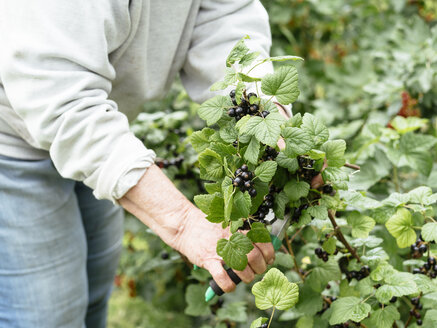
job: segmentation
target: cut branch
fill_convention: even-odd
[[[352,255],[352,256],[356,258],[358,262],[361,262],[360,258],[357,253],[355,249],[351,247],[349,243],[346,240],[342,232],[335,219],[335,215],[332,210],[329,210],[328,213],[329,218],[334,228],[334,231],[336,236],[339,240],[349,251]]]
[[[360,166],[359,166],[355,164],[345,163],[344,166],[352,169],[359,170],[360,170]]]

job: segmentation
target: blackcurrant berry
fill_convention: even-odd
[[[415,246],[413,250],[415,252],[419,252],[419,247]]]
[[[421,316],[420,312],[417,312],[414,314],[417,319],[420,319],[421,317]]]
[[[273,207],[273,202],[269,201],[266,201],[265,204],[266,207],[271,208]]]
[[[261,325],[261,328],[266,328],[269,326],[267,325],[269,324],[265,323]]]
[[[233,181],[233,185],[236,186],[241,186],[243,182],[243,181],[238,175]]]
[[[323,193],[326,194],[331,194],[333,190],[333,187],[332,186],[327,184],[328,185],[324,185],[323,188]]]
[[[417,325],[420,326],[423,324],[422,320],[420,319],[419,318],[416,322]]]
[[[423,306],[420,302],[417,306],[417,309],[421,310],[423,307]]]
[[[244,115],[244,111],[245,112],[243,108],[239,106],[239,108],[238,106],[235,110],[236,115],[240,116]]]
[[[249,99],[252,97],[258,98],[256,97],[258,96],[254,93],[250,93],[247,95],[247,99],[251,100]]]
[[[431,272],[430,277],[431,275],[432,280],[433,279],[437,277],[437,273],[435,272]]]
[[[390,303],[395,303],[397,301],[397,297],[395,296],[394,296],[390,299]]]
[[[249,181],[251,177],[250,176],[249,172],[243,172],[241,175],[242,178],[247,181],[248,179]]]
[[[317,257],[321,258],[323,254],[323,249],[319,247],[320,248],[316,248],[315,250],[315,254],[317,255]]]
[[[163,166],[164,168],[168,168],[170,164],[171,163],[167,160],[164,160],[163,162]]]
[[[420,274],[421,273],[421,269],[419,268],[414,268],[412,272],[414,274]]]
[[[248,166],[245,164],[244,163],[241,167],[241,170],[245,172],[249,171],[248,170]]]
[[[426,252],[428,248],[427,249],[427,245],[423,244],[419,246],[419,252],[423,254],[424,253]]]
[[[436,262],[434,257],[428,257],[427,262],[428,263],[432,266],[433,266],[437,263]]]
[[[433,270],[437,272],[437,263],[435,266],[434,264]]]
[[[236,112],[235,108],[230,108],[228,111],[228,115],[231,117],[235,117],[236,116]]]
[[[264,111],[263,110],[262,115],[264,118],[268,116],[270,113],[269,111]]]
[[[229,94],[229,95],[231,98],[235,98],[236,94],[236,90],[234,89],[235,90],[231,90]]]
[[[322,256],[322,260],[325,262],[327,262],[329,260],[328,253],[324,252]]]
[[[264,212],[260,212],[258,215],[258,218],[261,220],[265,218],[266,214]]]
[[[268,194],[265,196],[265,200],[268,201],[273,201],[274,199],[273,195],[272,194]]]
[[[414,305],[418,305],[420,300],[418,297],[414,297],[412,298],[411,299],[411,303]]]
[[[245,181],[244,183],[244,187],[247,189],[250,189],[252,187],[252,183],[249,179],[249,181]]]
[[[424,269],[428,271],[431,267],[431,266],[428,262],[424,264],[423,267]]]
[[[258,112],[259,110],[259,106],[257,104],[253,104],[251,105],[250,105],[249,109],[251,114],[254,114]]]
[[[235,171],[235,175],[238,176],[242,174],[243,172],[240,168]]]
[[[161,257],[163,260],[167,260],[169,257],[169,256],[168,252],[163,252],[161,253]]]
[[[253,188],[249,190],[249,194],[252,198],[255,197],[256,197],[257,193],[257,191]]]

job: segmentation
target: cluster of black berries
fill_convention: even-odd
[[[321,248],[319,247],[315,249],[315,253],[317,257],[321,259],[325,262],[327,262],[329,259],[329,254]]]
[[[312,179],[320,173],[313,169],[313,167],[315,163],[315,160],[303,156],[299,156],[298,158],[298,162],[300,169],[298,170],[298,174],[300,178],[309,183],[311,183]]]
[[[257,98],[257,95],[254,93],[250,93],[246,96],[244,92],[243,95],[240,99],[240,103],[237,102],[236,97],[236,91],[232,90],[229,95],[231,99],[234,106],[228,110],[228,114],[230,117],[234,117],[237,121],[246,115],[259,116],[266,117],[269,113],[268,111],[264,111],[260,112],[259,109],[259,105],[255,103],[251,104],[250,102],[250,98],[253,97]]]
[[[370,275],[370,270],[369,266],[365,265],[358,271],[354,271],[356,270],[350,271],[349,270],[346,274],[346,277],[349,282],[353,279],[361,280],[365,278]]]
[[[167,168],[171,166],[175,166],[179,168],[181,167],[185,157],[181,156],[180,157],[171,159],[170,160],[164,159],[156,159],[155,161],[156,165],[160,168]]]
[[[291,219],[292,222],[298,222],[303,210],[306,210],[309,206],[309,204],[303,204],[298,207],[294,209],[294,212]]]
[[[412,299],[411,297],[411,302],[414,306],[410,311],[410,315],[415,317],[416,319],[416,324],[419,326],[421,326],[423,322],[422,323],[421,317],[421,313],[418,311],[420,310],[424,307],[423,306],[420,302],[420,297],[413,297]]]
[[[414,244],[411,245],[411,250],[413,259],[414,258],[421,258],[423,255],[428,249],[428,247],[426,243],[419,237]]]
[[[248,170],[248,166],[244,163],[242,166],[235,171],[235,177],[233,181],[233,185],[237,187],[239,187],[242,192],[247,191],[248,191],[250,196],[254,198],[257,194],[256,190],[253,186],[252,178],[254,177],[253,173]]]
[[[262,223],[266,223],[265,218],[269,212],[271,208],[273,208],[274,202],[273,204],[274,198],[273,194],[269,193],[264,198],[264,199],[263,203],[259,206],[258,210],[254,213],[254,218],[258,219],[258,221]]]
[[[329,296],[325,298],[324,297],[323,309],[316,313],[319,315],[323,314],[330,306],[333,301],[337,300],[337,297],[333,296]]]
[[[423,274],[427,275],[431,278],[433,279],[437,277],[437,263],[435,258],[433,257],[428,257],[427,261],[422,267],[413,269],[413,274]]]
[[[268,146],[265,149],[265,153],[263,154],[262,159],[263,161],[274,160],[278,155],[278,153],[275,148]]]
[[[265,323],[260,326],[256,328],[267,328],[268,326],[268,324],[266,323]]]

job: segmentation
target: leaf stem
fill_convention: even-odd
[[[270,318],[268,325],[268,327],[266,328],[269,328],[273,318],[275,311],[275,306],[273,306],[273,310],[271,315]]]
[[[355,164],[347,163],[345,163],[344,166],[352,169],[359,170],[360,170],[360,166]]]
[[[335,215],[333,211],[332,210],[328,210],[328,216],[334,228],[335,234],[337,237],[349,251],[357,260],[359,262],[361,262],[360,258],[357,253],[355,249],[351,247],[349,243],[346,240],[342,232],[335,219]]]
[[[291,243],[288,237],[288,234],[285,234],[285,239],[287,247],[289,252],[292,257],[295,267],[295,269],[303,282],[305,278],[304,277],[300,271],[298,265],[298,264],[293,251],[292,248]]]
[[[400,190],[400,188],[398,176],[398,171],[396,166],[393,166],[393,184],[394,182],[396,192],[399,192]]]

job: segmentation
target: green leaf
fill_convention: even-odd
[[[431,172],[433,163],[432,155],[430,153],[426,152],[410,151],[409,153],[405,155],[407,161],[409,165],[410,166],[414,169],[425,176],[429,176]]]
[[[291,256],[291,255],[280,252],[277,252],[275,258],[274,266],[282,266],[288,269],[290,269],[294,267],[294,264],[293,259]]]
[[[250,38],[247,34],[246,36],[239,40],[235,46],[233,47],[228,56],[226,60],[226,66],[229,67],[233,64],[245,57],[249,52],[249,48],[246,45],[244,40],[246,39],[250,39]]]
[[[282,272],[275,268],[273,268],[268,271],[260,282],[255,283],[252,289],[252,293],[255,297],[255,302],[258,309],[265,310],[274,307],[280,310],[287,310],[294,306],[298,300],[299,294],[297,285],[289,282]]]
[[[248,262],[247,255],[254,247],[252,243],[248,237],[240,233],[236,233],[231,236],[229,240],[224,239],[220,239],[217,244],[217,254],[222,257],[226,264],[233,269],[240,271],[243,271],[247,265]]]
[[[239,63],[242,67],[246,67],[250,65],[251,65],[252,62],[258,57],[260,53],[258,52],[250,52],[245,55],[240,59]]]
[[[296,324],[296,328],[309,328],[313,327],[314,321],[313,317],[305,316],[300,318],[299,319]]]
[[[350,320],[357,322],[361,321],[367,317],[372,307],[368,303],[363,303],[361,299],[357,297],[343,297],[345,298],[340,298],[331,304],[332,314],[329,322],[331,325],[340,324]]]
[[[316,117],[314,115],[307,113],[303,116],[301,128],[305,130],[309,135],[313,137],[315,145],[318,145],[323,143],[328,140],[329,136],[329,132],[325,125]]]
[[[201,153],[200,153],[198,158],[201,169],[201,178],[209,180],[215,180],[221,179],[224,175],[224,171],[222,159],[220,155],[210,149],[206,149]]]
[[[250,142],[244,154],[244,158],[250,163],[256,165],[258,161],[259,154],[260,148],[260,142],[254,137],[252,137]]]
[[[400,134],[405,134],[405,133],[414,131],[421,128],[422,127],[426,126],[426,125],[428,121],[427,119],[423,119],[416,117],[409,117],[405,118],[401,116],[397,116],[390,122],[392,127]]]
[[[302,197],[306,197],[308,194],[310,188],[309,184],[303,181],[298,181],[294,179],[290,181],[284,186],[284,190],[290,200],[295,201],[299,200]]]
[[[221,192],[221,187],[220,183],[216,182],[214,183],[204,183],[204,186],[207,192],[211,194],[213,194],[217,192]]]
[[[431,309],[430,309],[426,312],[423,323],[423,327],[436,327],[437,325],[437,310]]]
[[[195,151],[199,153],[209,147],[210,143],[210,138],[215,132],[215,131],[209,128],[205,128],[200,131],[199,131],[192,133],[189,139],[190,142]]]
[[[223,221],[224,219],[224,200],[220,193],[216,193],[210,205],[209,209],[209,213],[206,219],[213,223],[219,223]]]
[[[276,162],[277,162],[279,166],[286,168],[288,171],[292,173],[296,172],[299,168],[298,162],[296,158],[290,158],[283,153],[281,152],[280,151],[278,155],[276,158]]]
[[[390,305],[377,310],[371,314],[370,321],[372,325],[372,327],[379,328],[390,328],[392,327],[395,320],[399,320],[400,318],[400,314],[394,305]]]
[[[437,223],[433,222],[432,222],[425,224],[422,228],[422,237],[423,237],[425,241],[432,242],[432,241],[437,242]]]
[[[227,177],[226,176],[222,183],[222,191],[224,198],[224,217],[226,221],[229,221],[230,219],[232,209],[233,201],[233,192],[234,190],[231,178]]]
[[[264,224],[263,224],[259,222],[254,222],[251,227],[251,230],[246,234],[253,243],[267,243],[271,242],[271,239],[269,231],[265,228]]]
[[[222,308],[218,309],[217,312],[217,318],[220,320],[228,320],[236,322],[246,322],[247,320],[246,307],[246,302],[234,302],[232,303],[225,303]]]
[[[281,124],[285,123],[285,118],[281,114],[273,112],[275,113],[270,113],[267,117],[263,118],[259,116],[245,116],[249,118],[244,121],[242,120],[246,117],[244,117],[237,123],[237,128],[239,128],[241,133],[245,133],[250,135],[254,135],[259,141],[272,147],[275,147],[279,139],[281,131]],[[242,121],[242,123],[238,125]]]
[[[416,241],[416,234],[412,227],[413,226],[412,217],[410,211],[404,208],[400,208],[386,223],[386,226],[391,235],[396,238],[397,243],[400,248],[408,247]]]
[[[375,295],[378,300],[383,303],[388,303],[390,299],[394,296],[399,297],[416,293],[418,292],[418,289],[412,274],[405,272],[397,272],[393,274],[384,277],[385,284],[379,288],[377,290]]]
[[[261,91],[267,95],[276,96],[279,103],[286,105],[296,101],[298,97],[300,92],[298,86],[298,76],[297,69],[293,66],[282,66],[272,74],[267,74],[263,77],[262,82]]]
[[[330,254],[334,254],[334,253],[336,249],[336,238],[332,237],[324,241],[322,247],[326,252]]]
[[[255,176],[259,178],[261,181],[266,182],[270,182],[272,178],[276,172],[277,167],[277,163],[274,161],[267,161],[260,164],[255,170]]]
[[[343,140],[330,140],[326,142],[321,146],[321,150],[325,152],[328,166],[333,167],[341,167],[345,164],[346,160],[345,161],[344,155],[346,148],[346,142]]]
[[[208,285],[193,284],[188,286],[185,295],[185,299],[188,305],[186,309],[185,308],[185,313],[188,315],[194,316],[209,315],[211,312],[208,304],[205,302],[204,295],[208,286]]]
[[[237,218],[246,218],[248,217],[250,213],[251,203],[251,199],[250,195],[246,192],[237,191],[234,196],[233,198],[234,204],[232,208],[232,213],[231,217],[232,219]]]
[[[261,81],[261,79],[259,78],[249,76],[243,73],[237,73],[238,79],[244,82],[248,82],[249,83],[257,81]]]
[[[214,124],[221,119],[224,114],[226,109],[232,107],[232,103],[229,97],[218,95],[206,101],[199,107],[198,112],[199,117],[206,121],[208,126]]]
[[[302,129],[293,127],[287,127],[283,129],[282,134],[284,138],[285,144],[286,142],[286,147],[285,151],[287,155],[295,154],[300,155],[304,154],[311,150],[314,145],[312,136],[309,133]]]
[[[424,294],[432,293],[437,291],[437,287],[429,277],[425,275],[419,274],[415,274],[414,276],[413,274],[413,279],[417,286],[419,292],[421,292]]]
[[[278,56],[266,58],[265,61],[279,62],[288,61],[303,61],[304,59],[300,57],[296,56],[284,55],[286,56]]]
[[[304,284],[300,286],[299,295],[299,301],[296,305],[296,310],[309,316],[313,316],[323,308],[323,299],[320,293],[315,291],[308,284]],[[287,256],[290,257],[290,255]]]
[[[201,194],[203,195],[198,195],[194,196],[194,201],[197,206],[201,211],[207,215],[209,215],[210,211],[210,207],[211,203],[215,196],[214,194]]]
[[[407,154],[412,151],[419,152],[423,151],[427,151],[434,146],[437,142],[437,138],[430,135],[420,134],[409,132],[402,136],[399,143],[400,151],[405,154]]]
[[[409,200],[409,202],[413,203],[429,205],[431,204],[430,199],[432,195],[432,190],[430,187],[424,186],[420,186],[408,192]]]
[[[370,217],[363,215],[359,212],[358,211],[354,211],[347,214],[347,220],[348,224],[352,227],[352,236],[355,238],[367,238],[369,234],[369,233],[373,228],[375,225],[375,221]]]
[[[320,220],[325,220],[329,218],[328,215],[328,211],[326,206],[322,205],[315,205],[317,206],[312,206],[307,209],[308,214],[309,214],[313,217]]]
[[[302,123],[302,115],[299,113],[298,113],[294,115],[287,121],[287,126],[294,127],[300,127]]]
[[[277,218],[282,219],[284,218],[285,206],[289,203],[289,199],[287,195],[286,195],[284,191],[281,191],[274,199],[274,211],[275,215]]]
[[[259,328],[262,324],[267,323],[269,319],[264,317],[261,317],[257,319],[252,322],[250,328]]]
[[[333,280],[337,280],[341,279],[341,273],[337,261],[331,258],[327,262],[323,262],[319,265],[315,267],[309,275],[307,279],[306,283],[308,283],[314,291],[320,292],[324,290],[328,282]]]

